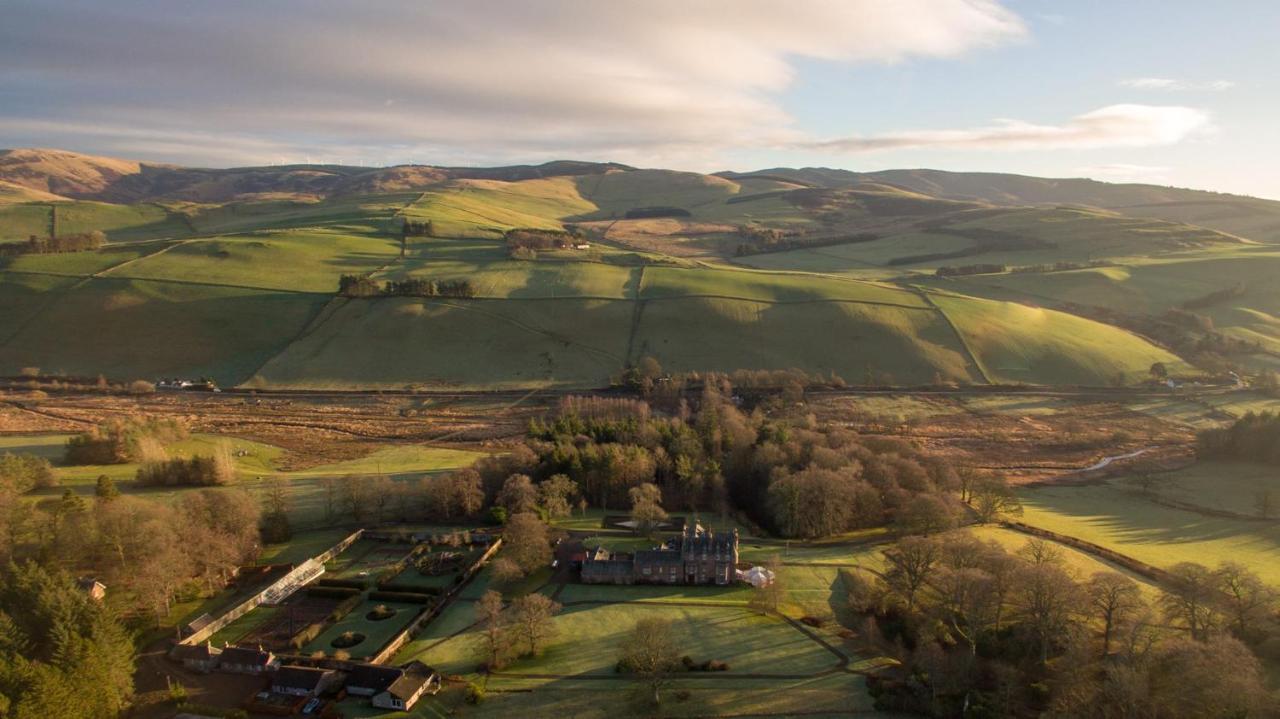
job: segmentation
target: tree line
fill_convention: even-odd
[[[437,280],[425,278],[410,278],[399,280],[389,280],[381,283],[365,275],[341,275],[339,282],[338,296],[353,298],[396,297],[433,297],[470,298],[475,296],[475,289],[469,279],[451,280]]]
[[[1280,415],[1269,411],[1257,413],[1250,411],[1227,427],[1206,429],[1197,432],[1197,453],[1204,457],[1247,461],[1280,466]]]
[[[1273,657],[1277,654],[1276,593],[1247,568],[1228,562],[1213,570],[1191,562],[1174,565],[1170,585],[1155,593],[1116,571],[1099,571],[1085,577],[1071,566],[1059,546],[1034,538],[1013,554],[993,540],[984,541],[964,532],[944,537],[906,537],[885,552],[886,568],[879,576],[856,570],[841,570],[850,608],[864,618],[859,637],[900,664],[869,682],[878,708],[937,716],[1048,716],[1153,717],[1258,716],[1272,705],[1255,650]]]
[[[103,232],[96,231],[67,235],[43,237],[31,235],[26,242],[0,243],[0,256],[13,256],[31,254],[54,254],[97,250],[105,244],[107,238]]]

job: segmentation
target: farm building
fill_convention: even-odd
[[[358,696],[374,696],[388,689],[392,684],[403,676],[405,670],[398,667],[382,666],[369,664],[365,664],[352,669],[348,674],[345,686],[348,694]]]
[[[222,650],[218,665],[221,671],[230,673],[259,674],[276,669],[280,663],[273,653],[264,649],[260,646],[253,647],[228,646]]]
[[[582,563],[581,577],[583,582],[598,584],[625,584],[644,583],[702,585],[708,584],[727,585],[736,579],[735,571],[738,558],[738,535],[736,529],[728,533],[714,533],[695,522],[686,526],[683,534],[655,549],[637,551],[632,554],[612,553],[602,548],[586,554]]]
[[[375,695],[372,700],[372,706],[379,708],[406,711],[412,708],[423,694],[435,694],[440,689],[440,677],[438,673],[420,662],[415,661],[404,666],[402,675],[393,682],[383,691]]]
[[[213,671],[218,665],[222,651],[207,641],[200,644],[188,645],[179,644],[174,646],[170,653],[172,659],[181,663],[184,668],[195,671],[205,673]]]
[[[271,691],[280,694],[302,697],[311,697],[319,695],[336,682],[338,674],[335,670],[310,667],[288,665],[280,667],[271,681]]]

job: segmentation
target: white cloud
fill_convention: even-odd
[[[805,149],[852,153],[886,150],[916,149],[987,150],[1042,150],[1153,146],[1173,144],[1193,135],[1211,130],[1208,114],[1190,107],[1121,104],[1104,107],[1078,116],[1056,125],[1041,125],[1013,119],[1000,119],[987,126],[967,129],[907,131],[870,136],[855,136],[815,142],[803,142],[796,145]]]
[[[1222,79],[1204,82],[1195,82],[1171,78],[1153,77],[1141,77],[1121,80],[1118,84],[1123,87],[1146,90],[1171,91],[1209,91],[1218,92],[1232,89],[1237,84],[1232,81]]]
[[[995,0],[809,0],[791,4],[768,0],[579,0],[431,2],[388,0],[377,4],[246,0],[175,4],[168,0],[10,0],[0,30],[0,95],[9,98],[0,115],[15,121],[71,120],[95,128],[95,149],[146,148],[147,138],[130,135],[137,130],[226,138],[221,145],[200,141],[171,159],[219,162],[264,151],[259,142],[289,153],[319,147],[377,148],[403,156],[480,161],[570,154],[653,163],[668,157],[716,153],[721,148],[765,145],[797,139],[792,120],[777,98],[792,82],[797,58],[849,63],[894,63],[916,58],[944,58],[1021,39],[1026,31],[1022,20]],[[51,126],[40,144],[73,143],[78,134],[64,125],[59,136]],[[0,143],[28,137],[10,132]],[[106,133],[114,127],[126,132],[114,138]]]

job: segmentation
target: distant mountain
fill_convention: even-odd
[[[467,168],[409,165],[380,168],[331,165],[295,165],[215,169],[144,163],[51,149],[0,150],[0,187],[9,186],[60,197],[123,203],[168,200],[216,203],[234,200],[288,196],[312,199],[336,195],[380,193],[423,189],[451,179],[488,179],[514,181],[544,177],[589,175],[632,168],[620,164],[570,161],[554,161],[539,165],[523,165],[487,168]],[[32,194],[30,200],[56,199]],[[19,196],[17,189],[5,193]]]
[[[825,188],[854,188],[870,182],[883,183],[940,198],[1013,206],[1034,205],[1083,205],[1115,210],[1130,216],[1163,219],[1199,225],[1264,241],[1280,241],[1280,202],[1238,195],[1136,183],[1110,183],[1081,178],[1065,179],[1044,178],[1004,173],[954,172],[924,169],[878,171],[865,173],[826,168],[773,168],[749,173],[719,173],[725,177],[737,179],[751,177],[779,179]]]
[[[555,161],[542,164],[479,168],[408,165],[380,168],[331,165],[298,165],[213,169],[138,162],[51,149],[0,150],[0,202],[28,202],[70,198],[122,203],[165,201],[220,203],[237,200],[281,198],[316,199],[337,196],[425,190],[448,181],[464,179],[514,181],[553,177],[578,177],[640,170],[617,163]],[[754,180],[760,186],[881,192],[886,186],[934,199],[1009,206],[1072,205],[1110,209],[1132,217],[1154,218],[1193,224],[1266,242],[1280,242],[1280,202],[1229,194],[1143,184],[1116,184],[1087,179],[1057,179],[998,173],[951,172],[923,169],[858,172],[826,168],[775,168],[745,173],[722,172],[706,179]]]

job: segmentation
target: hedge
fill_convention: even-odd
[[[369,594],[370,600],[387,601],[410,603],[427,604],[434,601],[434,597],[428,594],[420,592],[380,591],[374,591]]]

